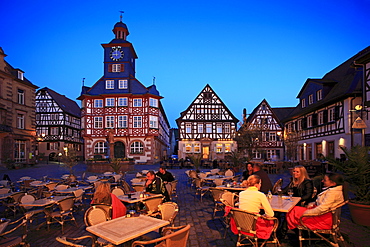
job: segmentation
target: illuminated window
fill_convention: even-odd
[[[192,149],[191,144],[186,144],[185,148],[185,152],[187,153],[191,153]]]
[[[216,152],[218,153],[222,153],[222,149],[223,145],[221,144],[216,144]]]
[[[230,153],[231,151],[231,144],[225,144],[225,153]]]
[[[194,153],[200,153],[200,145],[201,144],[198,143],[194,144]]]

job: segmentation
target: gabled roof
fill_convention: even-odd
[[[181,121],[183,118],[190,110],[198,99],[200,99],[202,94],[205,93],[209,93],[207,92],[214,94],[214,95],[220,103],[221,104],[232,119],[232,122],[238,123],[239,121],[232,113],[222,101],[221,99],[215,92],[208,83],[206,85],[203,89],[193,101],[188,107],[186,110],[180,113],[180,116],[177,120],[176,118],[176,122]]]
[[[323,99],[305,107],[306,108],[301,108],[301,104],[299,103],[287,118],[282,120],[285,122],[295,118],[339,101],[349,97],[358,95],[361,96],[362,94],[362,70],[358,69],[353,66],[355,60],[361,57],[370,52],[370,46],[366,47],[366,48],[350,58],[329,72],[325,74],[322,79],[307,79],[307,80],[300,91],[297,97],[301,96],[307,88],[309,88],[311,83],[320,83],[328,87],[328,91],[326,95],[323,95]]]
[[[63,111],[76,117],[81,118],[81,110],[77,103],[74,101],[68,98],[64,95],[62,95],[54,91],[47,87],[45,87],[43,88],[38,90],[37,93],[38,95],[39,91],[43,91],[42,90],[49,92],[48,93],[54,100]]]
[[[262,104],[265,104],[271,111],[275,119],[279,122],[283,119],[287,117],[292,111],[296,107],[286,107],[272,108],[269,104],[266,99],[263,99],[259,105],[255,107],[251,114],[249,114],[248,119],[247,117],[246,122],[250,122],[257,113],[258,110]]]

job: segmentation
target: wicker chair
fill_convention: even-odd
[[[7,228],[11,228],[11,229],[0,234],[0,246],[7,246],[7,247],[23,245],[21,246],[29,246],[25,241],[25,240],[27,236],[27,231],[28,215],[25,215],[17,220],[8,224]],[[22,227],[23,228],[22,233],[15,234],[16,231]]]
[[[90,226],[95,225],[102,222],[106,221],[111,220],[112,208],[112,206],[103,204],[95,204],[97,205],[93,205],[88,209],[86,211],[84,217],[84,222],[86,226]]]
[[[209,188],[209,189],[212,195],[214,204],[214,211],[213,209],[212,219],[214,219],[214,217],[217,211],[223,211],[224,209],[224,205],[221,201],[221,197],[222,195],[225,191],[222,189],[218,189],[213,187]]]
[[[158,207],[163,201],[163,197],[149,197],[142,201],[145,206],[145,210],[146,209],[144,213],[149,216],[154,216],[159,214],[159,207]]]
[[[132,247],[140,246],[144,246],[148,245],[152,246],[155,244],[154,246],[167,247],[186,247],[188,236],[189,238],[190,225],[185,225],[187,226],[173,227],[167,227],[163,229],[162,233],[163,237],[148,241],[136,241],[132,243]]]
[[[341,207],[348,203],[348,201],[344,201],[344,202],[331,209],[330,209],[319,214],[306,214],[301,216],[300,221],[300,225],[298,226],[300,247],[302,247],[302,241],[308,240],[311,246],[311,240],[324,240],[332,246],[346,246],[344,239],[340,232],[339,228],[341,215]],[[331,229],[327,230],[318,229],[312,230],[303,222],[303,219],[314,217],[325,214],[330,212],[332,215],[332,224]],[[302,231],[308,231],[308,237],[302,237]],[[329,237],[322,235],[328,233]],[[315,236],[311,237],[312,232]]]
[[[95,237],[94,236],[86,235],[87,236],[75,237],[76,238],[68,237],[64,237],[66,236],[60,237],[56,237],[56,239],[60,244],[61,242],[64,246],[81,247],[86,247],[89,245],[82,245],[80,242],[84,240],[89,239],[91,240],[91,246],[93,247],[97,246],[96,243]],[[72,241],[74,242],[71,242]]]
[[[278,190],[279,186],[281,189],[283,184],[283,179],[281,178],[279,179],[278,179],[276,183],[274,185],[271,192],[273,193],[271,194],[278,194]]]
[[[236,208],[232,208],[230,212],[231,216],[234,220],[237,228],[238,234],[237,246],[249,245],[249,243],[245,244],[241,244],[244,240],[248,240],[253,246],[259,246],[256,227],[257,219],[262,218],[268,220],[273,220],[274,224],[271,235],[272,236],[272,240],[267,239],[262,242],[261,247],[268,243],[272,243],[277,246],[281,246],[276,236],[276,232],[278,225],[278,219],[274,217],[265,217],[259,214],[252,213]],[[248,232],[248,235],[244,234]]]
[[[197,192],[195,193],[200,195],[200,200],[202,201],[203,196],[208,192],[210,187],[208,186],[203,186],[203,180],[200,178],[196,178],[195,177],[194,182]]]
[[[121,180],[122,187],[125,193],[126,194],[131,192],[132,190],[133,192],[133,188],[124,180]]]
[[[64,222],[67,221],[74,221],[76,225],[76,227],[78,226],[76,221],[73,215],[73,211],[74,203],[75,202],[74,197],[68,197],[66,198],[61,200],[56,203],[56,204],[59,208],[59,210],[55,211],[53,211],[53,205],[47,207],[46,206],[44,211],[45,213],[47,218],[47,222],[48,230],[50,229],[50,224],[57,222],[62,225],[62,233],[64,233]]]
[[[5,208],[6,206],[6,211],[12,211],[14,214],[14,218],[16,215],[16,213],[19,208],[19,200],[24,194],[25,196],[25,192],[17,192],[13,194],[12,194],[8,200],[8,201],[4,203]]]
[[[134,185],[132,186],[135,191],[138,192],[144,191],[145,187],[144,185]]]
[[[111,193],[117,196],[124,195],[125,193],[123,189],[119,187],[116,186],[116,187],[112,189]]]
[[[166,202],[162,204],[161,204],[158,206],[162,221],[163,220],[165,220],[170,222],[171,226],[174,226],[174,220],[179,210],[178,205],[174,202]]]

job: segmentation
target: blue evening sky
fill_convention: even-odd
[[[0,16],[1,30],[0,45],[7,55],[6,59],[13,67],[22,69],[29,80],[41,88],[46,86],[74,100],[80,95],[83,77],[87,86],[92,86],[103,74],[103,51],[101,44],[110,42],[114,37],[112,31],[114,24],[119,21],[119,11],[124,10],[123,22],[127,24],[130,32],[128,39],[134,46],[138,55],[136,66],[136,77],[146,86],[150,86],[155,75],[157,89],[164,98],[162,102],[172,127],[176,127],[175,120],[191,103],[204,87],[208,83],[237,118],[241,119],[242,110],[246,107],[248,114],[265,98],[272,107],[293,107],[298,103],[296,97],[307,78],[320,78],[359,51],[370,45],[369,14],[370,0],[302,0],[272,1],[230,0],[226,1],[214,0],[174,0],[168,1],[138,0],[134,1],[114,0],[97,1],[65,0],[3,0],[0,6]]]

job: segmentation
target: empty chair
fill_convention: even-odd
[[[157,215],[158,213],[159,208],[158,207],[163,201],[163,197],[149,197],[142,201],[144,203],[145,207],[146,214],[150,216]]]
[[[210,172],[213,176],[214,175],[219,174],[217,173],[221,170],[219,169],[211,169]]]
[[[218,189],[213,187],[209,188],[209,189],[212,195],[214,204],[214,209],[213,213],[212,218],[213,219],[217,211],[223,211],[224,209],[224,205],[221,201],[221,197],[222,195],[225,191],[222,189]]]
[[[94,236],[87,235],[85,236],[77,237],[71,238],[73,237],[68,237],[64,236],[60,237],[56,237],[56,240],[64,246],[81,247],[88,247],[85,245],[81,245],[80,241],[81,242],[83,240],[90,239],[91,241],[91,245],[89,246],[95,246],[95,243],[96,241]]]
[[[47,222],[48,230],[51,229],[49,228],[50,224],[58,222],[58,223],[62,225],[62,233],[64,233],[64,222],[67,221],[74,221],[77,227],[77,223],[73,215],[74,199],[73,197],[68,197],[66,198],[61,200],[56,203],[60,210],[54,211],[52,209],[53,206],[46,207],[44,211],[47,217]]]
[[[55,185],[55,189],[56,191],[60,190],[64,190],[69,188],[69,186],[64,184],[60,184],[56,186]]]
[[[167,227],[163,229],[162,234],[164,236],[153,240],[145,241],[136,241],[132,243],[132,247],[140,246],[151,245],[155,244],[157,245],[154,246],[169,247],[186,247],[189,234],[190,226],[191,225],[185,225],[187,226],[173,227]],[[161,243],[160,244],[156,244],[157,243]]]
[[[25,196],[25,192],[17,192],[13,194],[10,197],[8,202],[4,203],[5,206],[7,211],[12,211],[14,214],[14,218],[16,215],[16,213],[19,207],[19,200],[24,194]]]
[[[116,186],[116,187],[112,189],[111,193],[117,196],[124,195],[125,193],[123,189],[119,187]]]
[[[53,191],[58,184],[57,182],[52,182],[50,183],[49,183],[45,185],[49,191]]]
[[[171,183],[172,193],[171,198],[176,197],[177,197],[177,188],[178,180],[173,180],[175,181],[169,182]]]
[[[158,206],[160,214],[161,214],[161,219],[164,220],[169,221],[172,226],[174,226],[174,220],[178,212],[179,211],[178,206],[175,202],[166,202],[164,203],[163,203]]]
[[[278,192],[279,187],[281,191],[282,188],[283,182],[283,180],[281,177],[274,185],[271,192],[273,193],[271,194],[278,194],[279,190]]]
[[[25,240],[27,236],[27,215],[26,215],[13,222],[10,222],[5,230],[7,230],[7,231],[2,232],[0,235],[0,246],[7,246],[5,247],[14,246],[29,246],[27,242]],[[23,228],[22,233],[16,234],[20,228]]]
[[[214,184],[217,186],[219,186],[223,185],[224,181],[223,179],[214,179]]]
[[[78,189],[74,191],[73,190],[74,199],[75,203],[74,204],[75,211],[79,210],[77,209],[82,209],[83,207],[83,197],[84,191],[82,189]]]
[[[144,185],[134,185],[132,186],[135,191],[138,192],[144,191],[145,187]]]
[[[123,189],[126,194],[131,192],[132,190],[133,192],[133,188],[124,180],[121,181],[122,187]]]
[[[225,176],[229,177],[230,176],[234,176],[234,171],[233,171],[230,169],[229,169],[225,172]]]
[[[25,194],[19,198],[19,205],[23,212],[27,212],[29,220],[30,220],[31,223],[35,217],[37,220],[37,218],[42,212],[42,216],[44,216],[43,212],[43,208],[38,207],[34,208],[33,206],[23,206],[23,204],[32,204],[36,199],[33,195],[29,194]]]
[[[203,186],[203,182],[202,179],[198,178],[197,178],[193,180],[195,181],[194,182],[197,192],[195,193],[200,195],[201,202],[202,201],[202,197],[208,192],[210,187],[206,186]]]

